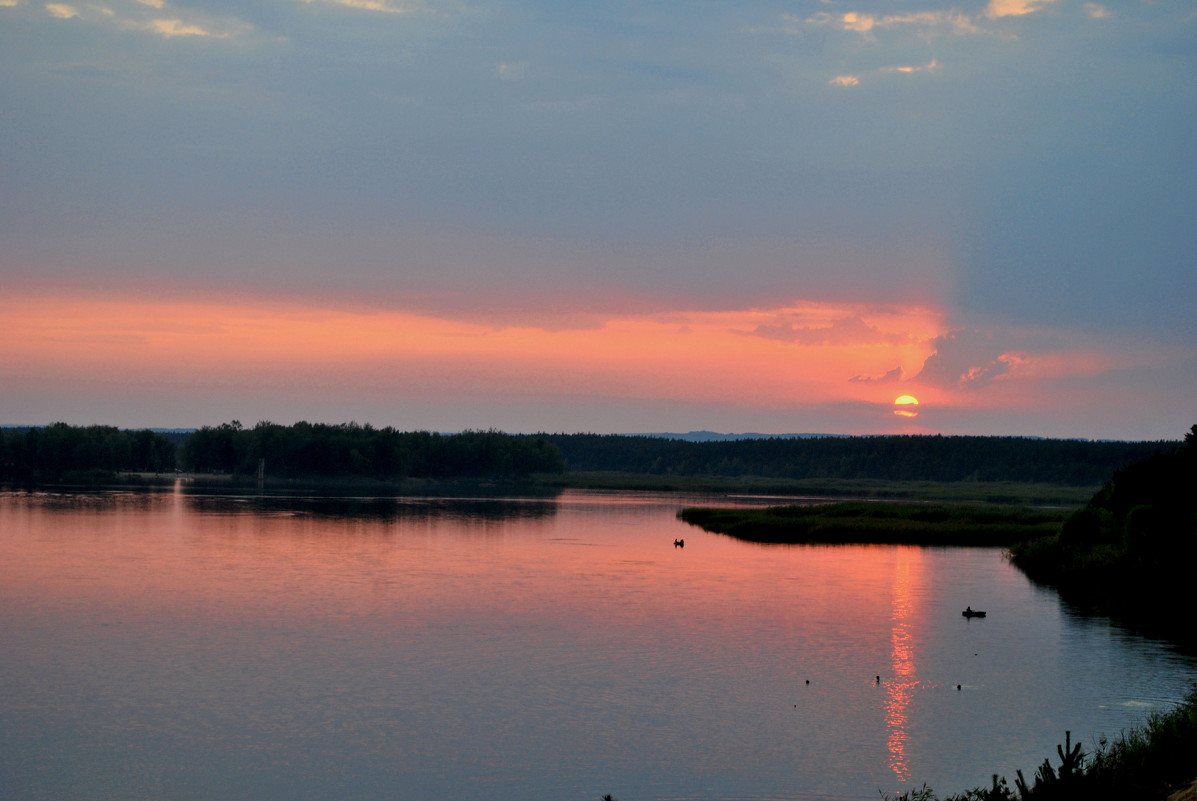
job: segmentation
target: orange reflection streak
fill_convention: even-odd
[[[906,710],[917,682],[909,619],[912,613],[911,576],[911,561],[916,553],[914,549],[904,548],[899,550],[895,573],[893,595],[893,626],[891,634],[893,675],[886,684],[886,723],[888,730],[889,765],[899,782],[906,782],[911,778],[906,751],[908,736],[906,726],[908,721]]]
[[[0,297],[0,336],[9,346],[0,357],[0,368],[31,380],[60,380],[183,387],[325,387],[394,396],[499,393],[519,396],[546,393],[733,402],[779,407],[802,403],[838,401],[889,402],[886,386],[851,381],[852,377],[880,375],[900,365],[908,375],[919,370],[944,319],[940,310],[914,307],[873,310],[862,306],[809,303],[776,308],[611,316],[590,329],[554,330],[525,326],[502,327],[386,309],[350,310],[289,303],[40,296]]]

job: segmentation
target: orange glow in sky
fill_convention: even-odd
[[[915,373],[930,352],[928,342],[943,327],[942,314],[934,309],[796,303],[782,308],[611,316],[596,327],[556,330],[525,326],[502,327],[391,310],[326,308],[276,302],[159,300],[139,298],[81,298],[36,296],[0,301],[0,337],[21,345],[0,355],[0,367],[28,378],[88,380],[107,383],[184,385],[198,390],[221,385],[331,387],[419,396],[563,392],[599,396],[742,403],[770,407],[832,402],[860,402],[887,405],[893,389],[852,378],[884,374],[899,365],[907,375]]]

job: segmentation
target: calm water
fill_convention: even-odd
[[[1071,615],[1051,592],[1033,587],[994,550],[899,547],[761,547],[702,532],[675,521],[675,510],[698,499],[673,496],[567,493],[556,499],[332,501],[206,497],[176,493],[63,495],[0,492],[0,797],[17,799],[596,799],[608,792],[620,799],[867,799],[925,782],[944,793],[989,782],[990,772],[1030,774],[1069,730],[1090,745],[1181,698],[1197,674],[1194,661],[1104,622]],[[986,620],[962,619],[965,604],[990,611]]]

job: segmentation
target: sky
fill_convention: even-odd
[[[108,0],[65,2],[0,1],[0,423],[189,427],[227,422],[359,422],[408,430],[625,433],[671,431],[978,434],[1117,439],[1179,439],[1197,420],[1197,7],[1188,2],[1036,0],[868,0],[549,2],[534,0]]]

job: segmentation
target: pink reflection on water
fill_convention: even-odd
[[[909,736],[907,729],[908,719],[906,711],[917,682],[910,619],[914,610],[912,587],[918,576],[912,577],[912,567],[917,571],[920,552],[914,548],[903,548],[898,551],[894,574],[891,635],[892,675],[886,684],[885,720],[888,732],[887,745],[889,766],[899,782],[908,782],[911,777],[906,748]]]

